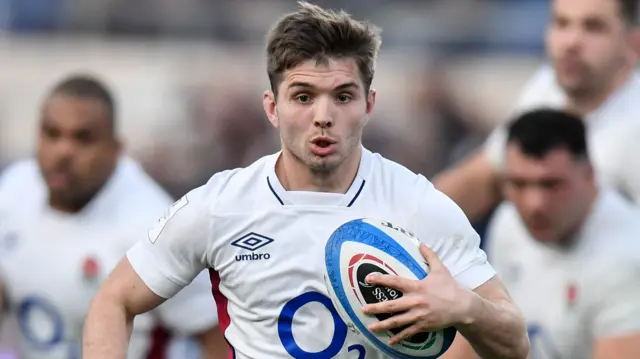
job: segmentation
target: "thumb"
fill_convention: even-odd
[[[420,243],[420,244],[419,248],[420,252],[427,262],[428,265],[430,269],[430,271],[432,271],[443,266],[443,265],[436,253],[426,245],[424,243]]]

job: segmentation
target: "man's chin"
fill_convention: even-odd
[[[339,163],[336,159],[332,154],[331,156],[325,156],[321,157],[315,156],[308,161],[307,165],[312,171],[319,172],[328,172],[333,170],[338,167]]]
[[[332,166],[326,161],[320,160],[316,160],[314,161],[310,161],[307,165],[312,171],[317,172],[327,172],[334,168],[334,166]]]
[[[73,196],[73,186],[69,184],[64,184],[54,183],[48,182],[47,185],[50,196],[58,198],[69,198]]]
[[[558,84],[563,90],[566,93],[570,96],[580,96],[588,91],[586,87],[585,82],[582,78],[579,78],[567,76],[568,77],[558,77]]]
[[[540,231],[533,230],[529,230],[531,236],[537,241],[541,243],[550,244],[554,243],[558,240],[557,239],[555,235],[549,231],[539,230]]]
[[[78,195],[72,188],[49,188],[49,197],[53,202],[69,204],[75,203],[77,201]]]

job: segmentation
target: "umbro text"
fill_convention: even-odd
[[[270,259],[270,254],[268,253],[253,253],[249,254],[240,254],[235,257],[236,261],[249,261],[262,260],[266,260]]]

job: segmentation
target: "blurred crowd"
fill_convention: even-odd
[[[245,165],[262,155],[276,151],[279,144],[276,131],[266,121],[259,98],[268,85],[264,68],[264,31],[276,18],[292,8],[296,2],[271,0],[209,1],[138,0],[134,1],[58,0],[5,0],[0,11],[0,28],[7,30],[0,40],[0,67],[11,71],[0,71],[0,166],[31,154],[41,98],[54,81],[72,72],[87,72],[98,75],[114,89],[119,109],[119,128],[131,154],[143,162],[146,169],[176,196],[203,182],[215,171]],[[380,95],[373,125],[367,129],[365,146],[430,177],[478,146],[492,127],[507,115],[516,91],[543,60],[542,35],[548,7],[547,1],[530,0],[510,1],[467,0],[459,1],[325,1],[316,3],[345,9],[378,25],[383,28],[383,49],[374,84]]]
[[[294,0],[242,0],[238,1],[222,0],[134,0],[130,1],[112,0],[3,0],[1,9],[0,26],[12,32],[23,33],[93,33],[103,35],[138,35],[168,37],[194,37],[229,42],[253,42],[261,40],[265,29],[280,15],[291,9]],[[396,44],[401,43],[449,42],[449,45],[475,43],[480,46],[501,46],[517,44],[522,47],[535,47],[541,44],[540,35],[548,7],[548,2],[544,0],[462,0],[454,2],[441,0],[418,1],[414,0],[321,0],[314,2],[321,6],[344,9],[360,18],[365,18],[385,29],[385,40]]]

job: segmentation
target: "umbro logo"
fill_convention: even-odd
[[[270,253],[254,253],[259,249],[260,249],[273,242],[274,240],[268,237],[252,232],[232,242],[231,245],[253,252],[250,254],[239,254],[235,256],[236,261],[244,261],[263,260],[270,259]]]

